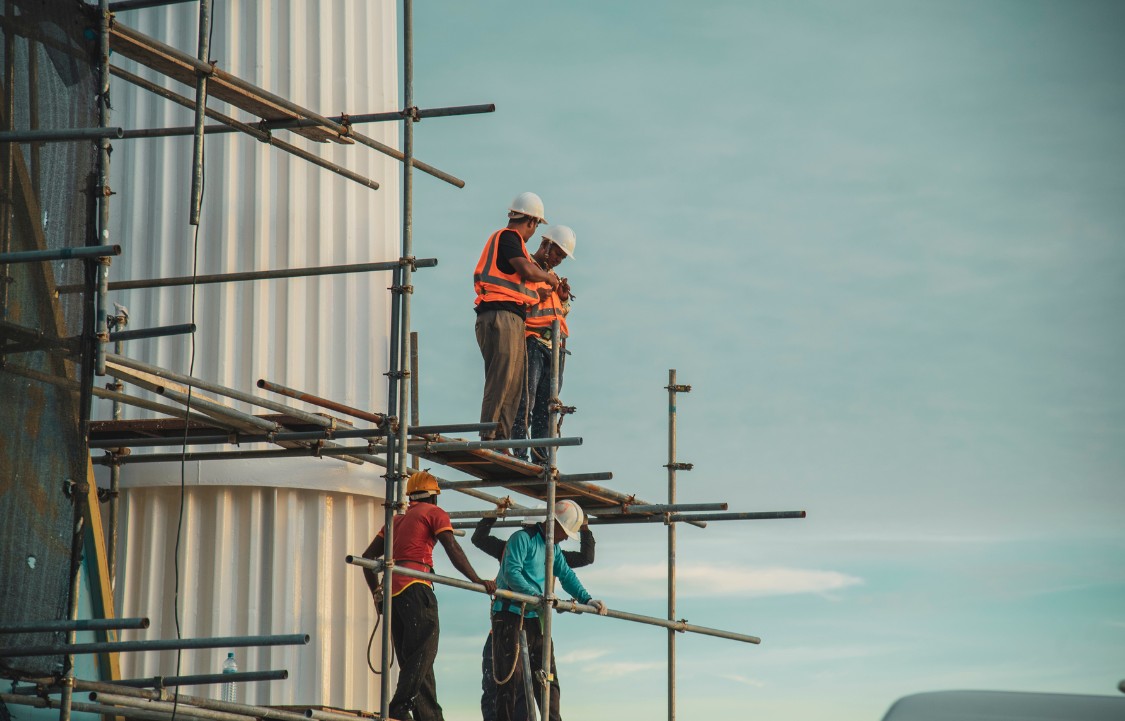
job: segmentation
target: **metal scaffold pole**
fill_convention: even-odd
[[[399,416],[398,436],[389,435],[386,458],[387,468],[384,557],[389,563],[383,578],[384,585],[380,708],[383,719],[389,717],[390,683],[391,614],[393,555],[393,514],[402,502],[403,492],[402,483],[406,476],[408,460],[407,447],[409,421],[407,404],[409,396],[408,369],[410,354],[410,308],[412,244],[412,180],[413,158],[413,13],[411,0],[403,0],[403,171],[402,242],[399,267],[394,274],[395,280],[392,296],[390,353],[391,357],[388,390],[389,416]]]
[[[677,482],[676,473],[678,469],[690,470],[690,464],[681,464],[677,462],[677,393],[690,391],[690,386],[677,385],[677,369],[670,369],[667,388],[668,392],[668,459],[666,467],[668,474],[668,503],[671,508],[677,505]],[[674,622],[676,614],[676,523],[668,522],[667,527],[667,620]],[[669,721],[674,721],[676,713],[676,642],[675,631],[670,629],[668,633],[667,646],[667,712]]]
[[[553,445],[548,447],[548,460],[544,472],[547,483],[546,522],[544,527],[545,545],[545,574],[543,603],[540,615],[542,622],[542,667],[543,681],[541,717],[550,718],[551,686],[553,681],[552,608],[555,600],[554,589],[554,542],[556,521],[555,517],[557,448]],[[558,436],[560,345],[560,323],[556,317],[551,326],[551,363],[548,437],[553,439]],[[529,411],[532,399],[529,389],[527,404]]]

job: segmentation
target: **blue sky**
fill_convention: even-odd
[[[930,689],[983,688],[1113,694],[1125,671],[1125,269],[1125,7],[1120,2],[556,2],[416,5],[416,101],[421,107],[496,102],[494,115],[423,121],[416,133],[417,156],[469,181],[464,191],[417,175],[415,252],[441,264],[417,274],[413,323],[421,333],[424,422],[474,420],[483,373],[473,335],[471,267],[513,195],[528,189],[543,195],[549,219],[577,230],[577,257],[562,266],[576,292],[564,400],[580,409],[563,430],[586,441],[560,455],[565,472],[613,470],[613,488],[655,501],[665,497],[666,370],[695,389],[680,401],[680,457],[696,466],[679,477],[681,502],[727,501],[733,510],[808,510],[805,521],[729,523],[680,530],[680,614],[693,622],[758,635],[762,646],[680,635],[679,718],[690,721],[725,713],[792,719],[878,719],[898,696]],[[607,619],[561,618],[556,627],[564,712],[568,717],[639,718],[664,715],[664,631]],[[662,616],[663,527],[599,528],[598,563],[580,575],[610,606]],[[439,692],[450,719],[474,719],[486,612],[481,600],[443,589]],[[446,495],[446,508],[480,508],[478,502]],[[478,570],[495,564],[473,551]]]

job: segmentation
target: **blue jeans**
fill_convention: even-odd
[[[527,350],[527,381],[512,428],[511,439],[544,438],[548,437],[549,417],[549,406],[551,395],[551,350],[533,337],[525,338]],[[531,461],[543,464],[548,458],[547,448],[532,448]],[[562,387],[565,352],[560,357],[559,380],[559,391]],[[524,460],[528,460],[528,449],[513,449],[514,454]],[[529,416],[531,435],[528,435],[528,420]],[[530,410],[527,405],[529,397],[532,399]]]

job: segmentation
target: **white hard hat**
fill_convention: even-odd
[[[585,513],[573,500],[562,500],[555,503],[555,519],[562,526],[568,537],[572,539],[577,536],[581,527],[585,521]]]
[[[540,197],[536,194],[532,192],[523,192],[516,196],[509,207],[509,211],[523,215],[532,217],[544,223],[547,222],[544,216],[544,206]]]
[[[574,253],[576,242],[576,236],[574,232],[570,227],[562,225],[552,226],[542,234],[542,237],[552,242],[565,252],[568,257],[575,258]]]

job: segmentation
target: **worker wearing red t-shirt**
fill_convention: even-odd
[[[391,628],[394,650],[399,660],[400,671],[397,686],[389,705],[389,716],[394,719],[413,719],[417,721],[443,721],[442,709],[437,701],[433,665],[438,651],[439,625],[437,600],[429,581],[392,574],[392,599]],[[449,515],[435,504],[440,492],[436,478],[424,470],[410,475],[406,489],[410,502],[406,512],[393,518],[393,540],[392,557],[395,565],[433,573],[432,549],[440,541],[454,567],[473,583],[484,585],[490,595],[495,591],[495,581],[480,579],[454,537]],[[363,554],[364,558],[374,560],[384,554],[384,528],[376,536]],[[379,590],[378,575],[366,568],[364,574],[374,596]]]

